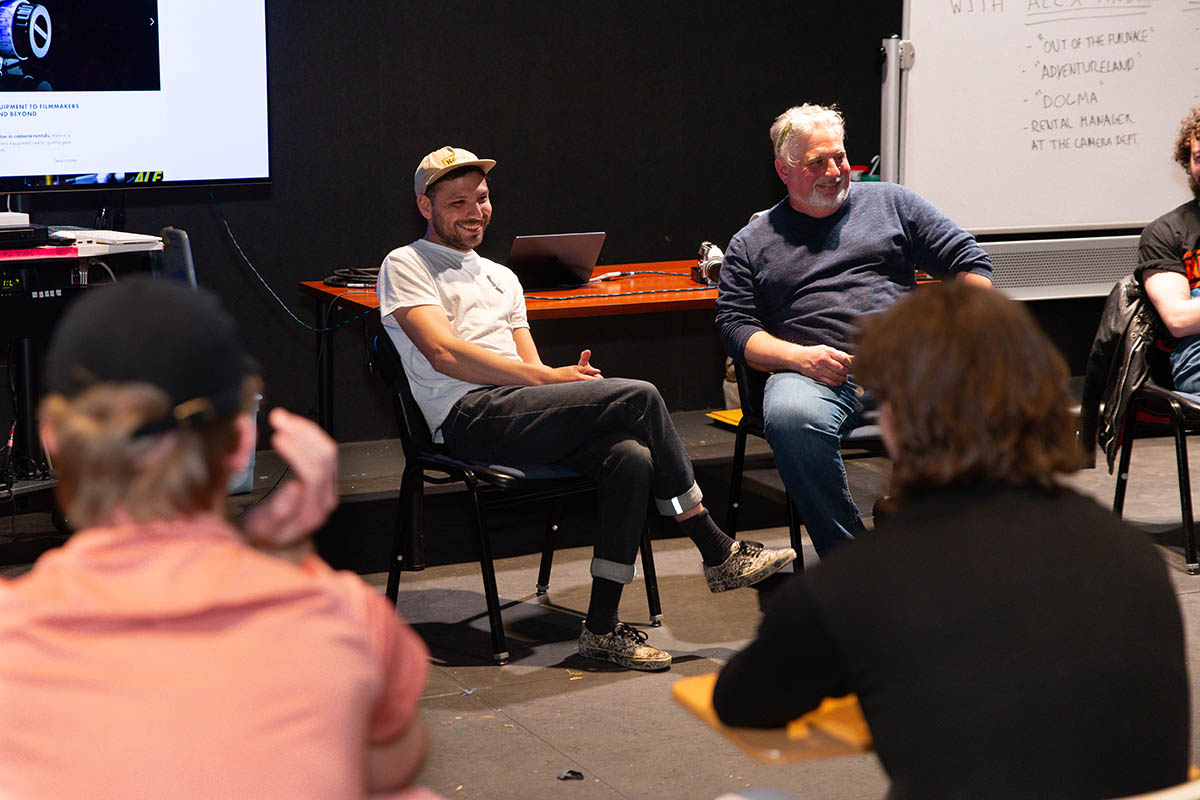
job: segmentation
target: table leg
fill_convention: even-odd
[[[335,307],[318,302],[316,319],[318,359],[318,381],[317,411],[318,423],[330,436],[334,436],[333,419],[333,340],[328,328],[334,314]]]
[[[15,371],[15,381],[17,388],[15,413],[17,420],[13,452],[10,456],[17,468],[18,477],[32,479],[41,478],[47,467],[37,431],[36,416],[39,395],[36,386],[38,366],[32,340],[27,338],[18,340],[14,353],[14,363],[9,366]]]

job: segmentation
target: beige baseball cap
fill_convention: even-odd
[[[445,146],[429,154],[422,160],[415,173],[415,192],[418,197],[425,192],[428,186],[440,178],[449,171],[466,166],[479,166],[486,175],[496,164],[495,160],[478,158],[474,153],[464,149]]]

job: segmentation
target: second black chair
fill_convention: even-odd
[[[736,536],[741,499],[747,437],[753,435],[765,439],[763,412],[763,399],[769,374],[753,369],[735,361],[735,370],[739,391],[742,415],[737,427],[725,530],[731,536]],[[870,424],[853,428],[842,436],[843,456],[848,455],[847,448],[857,453],[874,456],[884,453],[878,425]],[[790,545],[798,553],[793,568],[797,573],[804,569],[801,534],[802,521],[789,492],[785,486],[785,503],[787,509]]]
[[[1128,478],[1132,446],[1140,422],[1164,422],[1169,426],[1174,437],[1177,465],[1177,474],[1184,542],[1185,571],[1189,574],[1200,574],[1200,561],[1198,557],[1190,485],[1190,474],[1186,440],[1188,435],[1200,432],[1200,404],[1197,397],[1164,388],[1150,375],[1132,395],[1121,425],[1120,454],[1114,495],[1113,512],[1122,517]]]

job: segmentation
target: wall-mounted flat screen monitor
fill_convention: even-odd
[[[265,0],[40,0],[0,0],[0,193],[174,185],[260,182],[269,178]]]

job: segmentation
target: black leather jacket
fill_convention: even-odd
[[[1153,307],[1145,298],[1137,275],[1129,275],[1119,281],[1107,298],[1088,359],[1082,396],[1079,423],[1079,440],[1086,456],[1093,466],[1096,443],[1104,449],[1111,474],[1120,440],[1120,427],[1131,396],[1149,376],[1151,356],[1157,339],[1163,332]]]

